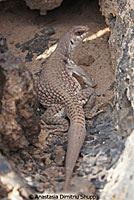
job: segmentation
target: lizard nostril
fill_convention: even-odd
[[[70,41],[73,46],[74,42],[71,40],[72,41]]]

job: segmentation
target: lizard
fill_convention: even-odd
[[[42,118],[44,122],[55,127],[59,128],[59,130],[65,132],[68,130],[68,141],[66,157],[65,166],[65,181],[63,189],[64,191],[68,188],[73,171],[75,165],[81,148],[85,139],[86,134],[85,121],[83,106],[87,102],[89,98],[94,92],[94,88],[95,84],[87,75],[84,70],[75,64],[73,60],[73,55],[75,48],[79,45],[82,40],[86,38],[89,33],[89,28],[86,26],[74,26],[67,32],[61,37],[55,51],[51,55],[48,59],[40,73],[38,82],[37,87],[37,93],[39,102],[47,109],[44,114]],[[83,89],[77,79],[72,74],[76,74],[82,77],[83,80],[89,87]],[[66,114],[70,121],[70,127],[66,118]],[[69,130],[67,129],[69,125]]]

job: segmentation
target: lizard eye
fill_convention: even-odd
[[[74,34],[77,36],[81,36],[84,32],[85,31],[78,31]]]

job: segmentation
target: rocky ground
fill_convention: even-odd
[[[46,16],[40,16],[39,11],[32,11],[28,9],[23,1],[10,1],[0,3],[0,31],[7,39],[8,46],[15,56],[20,57],[26,64],[26,66],[33,75],[35,82],[45,60],[36,58],[48,48],[57,42],[61,35],[74,25],[88,25],[90,29],[89,35],[91,36],[99,31],[105,29],[106,25],[104,19],[99,11],[98,1],[86,1],[77,1],[77,6],[75,1],[64,1],[61,7],[49,12]],[[114,107],[111,103],[106,105],[107,111],[92,120],[92,126],[87,120],[87,137],[74,171],[74,178],[72,182],[73,187],[71,188],[73,192],[83,192],[85,194],[95,193],[96,188],[99,196],[99,190],[103,188],[106,180],[106,172],[117,160],[124,146],[124,142],[121,135],[118,135],[112,120],[112,112]],[[57,192],[61,189],[64,179],[64,159],[67,141],[67,134],[56,133],[47,135],[45,130],[40,137],[38,142],[28,148],[9,154],[11,164],[14,166],[34,189],[39,192],[47,191],[49,193],[54,191]],[[114,86],[114,69],[112,68],[108,43],[109,35],[109,31],[100,37],[97,36],[81,44],[79,48],[76,51],[74,57],[75,62],[80,65],[95,82],[97,85],[95,89],[97,96],[97,103],[104,102],[112,102]],[[81,182],[83,180],[83,187],[81,191],[80,190]]]

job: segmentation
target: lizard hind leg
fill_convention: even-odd
[[[44,114],[41,117],[41,128],[44,129],[44,128],[48,130],[48,133],[50,130],[51,134],[53,132],[67,132],[69,127],[69,121],[66,119],[65,118],[64,109],[62,105],[57,104],[51,107],[48,107]]]

